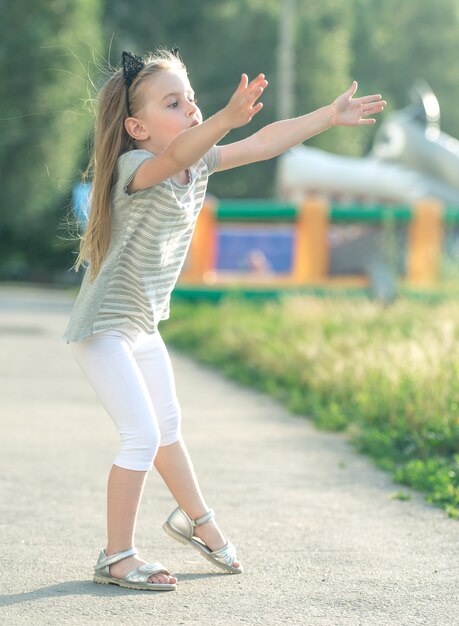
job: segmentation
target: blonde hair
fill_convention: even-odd
[[[92,186],[89,217],[85,232],[80,238],[80,247],[78,257],[73,267],[76,272],[85,261],[89,262],[89,278],[92,282],[96,278],[109,247],[111,230],[110,192],[114,182],[116,162],[120,155],[135,148],[134,141],[126,131],[124,121],[129,115],[127,108],[126,87],[122,69],[118,69],[107,81],[99,93],[92,154],[86,175],[92,175]],[[149,79],[160,71],[177,69],[186,70],[185,66],[177,54],[164,50],[157,50],[145,60],[145,66],[137,75],[128,90],[129,107],[133,116],[140,112],[144,104],[144,85]]]

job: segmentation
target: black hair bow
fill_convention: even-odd
[[[128,89],[137,75],[145,66],[143,59],[139,56],[130,52],[124,51],[122,53],[123,75],[125,82]]]

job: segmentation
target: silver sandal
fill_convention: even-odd
[[[228,542],[220,549],[212,551],[197,537],[193,536],[193,531],[194,527],[207,522],[211,520],[215,514],[213,510],[210,510],[203,516],[194,520],[189,517],[184,510],[178,506],[169,516],[163,527],[166,533],[170,536],[183,544],[189,544],[199,551],[203,556],[219,568],[232,573],[242,573],[243,567],[233,567],[232,563],[237,560],[236,555],[236,549],[232,543]]]
[[[176,590],[176,584],[168,583],[155,583],[147,582],[150,576],[154,574],[163,573],[171,576],[172,575],[160,562],[146,563],[138,567],[131,571],[122,578],[116,578],[110,575],[109,566],[128,557],[136,555],[138,551],[135,547],[131,549],[108,556],[106,555],[105,550],[101,550],[97,563],[94,567],[95,572],[93,580],[97,583],[104,584],[115,584],[121,587],[143,590],[161,591],[172,590]]]

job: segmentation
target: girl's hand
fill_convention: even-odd
[[[262,109],[263,105],[261,102],[255,104],[257,99],[260,97],[268,83],[263,74],[259,74],[256,78],[249,83],[247,74],[242,74],[240,83],[237,88],[226,107],[222,110],[227,120],[229,128],[236,128],[246,124]]]
[[[358,85],[357,81],[353,81],[351,87],[334,101],[332,105],[334,112],[331,121],[331,125],[352,126],[367,124],[373,124],[377,121],[373,118],[368,119],[366,116],[382,112],[388,102],[381,100],[381,95],[377,94],[362,97],[354,99],[351,98],[356,92]]]

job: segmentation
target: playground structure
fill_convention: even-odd
[[[295,202],[311,195],[324,197],[333,202],[405,204],[411,204],[423,198],[435,198],[450,206],[459,206],[459,141],[440,131],[440,108],[436,96],[425,82],[417,81],[410,92],[411,104],[404,109],[388,114],[379,126],[369,155],[361,158],[341,156],[301,144],[278,158],[276,186],[278,199]]]
[[[207,200],[200,215],[187,260],[179,281],[177,293],[188,297],[219,296],[231,287],[247,295],[265,295],[281,290],[298,290],[307,287],[371,288],[377,297],[387,301],[396,296],[392,272],[386,271],[387,260],[381,254],[381,246],[376,242],[385,228],[403,230],[405,255],[400,270],[406,283],[415,287],[430,287],[437,280],[444,232],[444,219],[454,220],[456,216],[454,212],[445,213],[440,202],[433,200],[420,201],[412,206],[335,206],[320,198],[311,198],[298,205],[279,202],[257,201],[223,201]],[[330,239],[330,230],[333,225],[356,225],[370,230],[363,243],[347,256],[347,263],[334,254]],[[229,267],[225,255],[225,231],[228,227],[234,240],[248,238],[246,253],[238,256],[246,261],[238,267]],[[262,251],[271,236],[274,250]],[[260,248],[253,248],[253,237],[261,237]],[[361,269],[355,266],[363,263]]]

